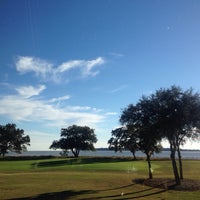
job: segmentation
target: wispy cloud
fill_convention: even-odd
[[[42,76],[44,78],[47,76],[45,75],[52,73],[53,68],[53,64],[50,63],[46,61],[39,58],[24,56],[18,56],[16,62],[16,67],[17,71],[23,74],[30,72],[34,72],[37,76]]]
[[[97,70],[93,71],[93,68],[100,65],[104,64],[105,61],[104,60],[102,57],[98,57],[97,59],[88,61],[85,61],[85,65],[84,66],[82,69],[82,74],[84,77],[87,76],[95,76],[100,72]]]
[[[124,55],[120,53],[112,52],[109,54],[115,57],[123,57]]]
[[[0,115],[5,116],[13,121],[27,121],[41,123],[50,126],[60,127],[69,124],[89,125],[93,126],[103,121],[106,116],[102,113],[96,112],[96,108],[76,106],[72,106],[66,105],[61,107],[57,102],[66,100],[70,98],[70,95],[67,95],[47,100],[42,100],[39,98],[31,98],[32,96],[39,95],[46,88],[43,84],[36,87],[31,86],[17,87],[18,94],[9,95],[5,95],[0,98]]]
[[[129,86],[127,85],[122,85],[110,91],[112,93],[120,92],[121,91],[127,88]]]
[[[93,60],[72,60],[65,62],[64,62],[57,66],[50,62],[39,58],[26,56],[21,56],[17,57],[15,65],[16,65],[16,69],[19,73],[23,74],[33,72],[37,77],[41,78],[46,81],[48,80],[52,80],[56,82],[58,82],[62,76],[62,74],[66,73],[71,70],[75,69],[79,69],[79,74],[83,77],[96,76],[99,72],[99,70],[95,69],[94,68],[101,65],[105,63],[105,58],[104,60],[101,56]]]
[[[105,115],[110,116],[115,116],[119,114],[116,112],[108,112],[106,113],[105,114]]]
[[[46,86],[44,85],[40,85],[36,87],[30,86],[17,87],[16,90],[20,95],[26,98],[29,98],[33,96],[38,95],[45,89],[46,89]]]
[[[83,77],[92,76],[94,76],[98,74],[100,72],[97,70],[93,70],[94,67],[101,65],[105,63],[105,60],[101,57],[99,57],[93,60],[75,60],[66,62],[61,64],[56,70],[57,73],[61,73],[77,68],[81,69],[80,70],[80,72]]]
[[[75,60],[66,62],[63,63],[59,66],[58,67],[56,70],[57,73],[62,73],[70,70],[76,68],[80,67],[84,65],[84,61],[82,60]]]
[[[70,99],[72,97],[70,95],[66,95],[61,97],[55,98],[53,98],[49,100],[49,102],[54,103],[54,102],[58,102]]]

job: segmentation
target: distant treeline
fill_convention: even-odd
[[[101,151],[114,151],[109,149],[109,148],[96,148],[96,150]],[[181,149],[181,151],[200,151],[200,149]],[[163,148],[162,151],[170,151],[170,148]]]

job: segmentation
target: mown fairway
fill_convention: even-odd
[[[134,180],[141,178],[147,178],[147,164],[144,160],[136,161],[106,158],[90,158],[68,159],[53,159],[10,161],[0,161],[0,199],[28,199],[40,200],[38,199],[61,200],[70,199],[77,200],[114,199],[158,199],[162,200],[167,199],[181,199],[185,200],[192,199],[200,199],[200,191],[177,191],[154,188],[135,183]],[[171,165],[171,161],[152,161],[153,169],[154,178],[172,177]],[[199,172],[200,168],[200,161],[188,160],[183,161],[184,166],[185,178],[200,180]],[[122,197],[121,193],[125,193]]]

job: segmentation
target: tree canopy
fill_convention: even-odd
[[[151,160],[148,157],[151,156],[151,153],[160,149],[159,142],[163,139],[167,139],[170,145],[171,157],[172,164],[175,180],[177,185],[181,184],[180,179],[183,179],[183,174],[181,156],[180,146],[184,144],[188,139],[194,140],[200,137],[200,93],[194,93],[192,89],[184,91],[180,87],[172,86],[167,89],[159,89],[153,94],[147,97],[142,97],[136,105],[131,104],[126,108],[124,109],[120,118],[120,122],[131,130],[131,132],[137,135],[138,141],[139,149],[144,152],[147,156],[147,160]],[[178,153],[179,163],[179,171],[176,163],[175,154]],[[152,175],[149,173],[150,177]]]
[[[4,157],[6,153],[10,152],[8,151],[19,153],[26,150],[26,145],[30,145],[30,138],[28,135],[24,135],[24,130],[22,129],[16,128],[16,125],[14,124],[8,124],[4,125],[0,125],[0,156],[2,156]]]
[[[181,157],[180,146],[184,144],[188,139],[194,140],[199,138],[200,128],[200,97],[199,93],[194,93],[192,89],[184,91],[179,87],[173,86],[171,88],[165,89],[160,89],[155,92],[154,100],[158,102],[157,111],[157,116],[158,120],[157,123],[160,134],[161,132],[163,137],[167,139],[170,145],[171,157],[172,163],[175,179],[177,184],[180,184],[180,179],[183,179],[183,174]],[[178,171],[176,162],[175,157],[176,152],[178,153],[179,161],[179,173]]]
[[[61,129],[61,136],[60,140],[54,140],[50,147],[52,149],[61,149],[65,151],[70,150],[72,150],[71,151],[75,157],[78,157],[80,152],[80,150],[95,150],[94,146],[93,144],[97,142],[97,139],[95,133],[94,135],[94,130],[87,126],[81,126],[73,125],[66,128]]]
[[[133,154],[134,158],[135,159],[136,159],[135,152],[139,149],[138,146],[137,139],[136,135],[131,132],[125,127],[121,127],[114,130],[112,130],[112,137],[108,140],[109,148],[110,149],[115,151],[116,152],[118,151],[122,152],[124,150],[128,150]]]
[[[154,102],[151,97],[147,98],[148,97],[142,97],[136,105],[131,104],[126,108],[123,110],[120,118],[120,122],[127,127],[127,130],[133,138],[134,138],[139,150],[145,153],[148,163],[149,178],[153,178],[150,159],[153,153],[156,152],[156,153],[160,151],[161,149],[160,140],[161,142],[161,136],[158,132],[155,125],[155,117],[154,115],[156,107]]]

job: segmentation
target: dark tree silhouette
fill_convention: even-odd
[[[177,185],[181,184],[180,179],[183,179],[183,172],[181,156],[180,145],[183,145],[187,139],[195,140],[199,137],[200,129],[199,131],[200,125],[200,95],[197,93],[193,93],[192,89],[184,91],[179,87],[173,86],[168,89],[161,89],[156,92],[155,97],[155,101],[159,102],[157,107],[158,111],[157,110],[158,120],[158,124],[160,132],[162,132],[163,136],[169,141],[170,147],[172,164],[175,178]],[[178,170],[175,158],[176,151],[178,153],[179,163],[179,172]]]
[[[5,125],[0,125],[0,156],[2,156],[4,157],[6,153],[10,152],[8,151],[19,153],[26,150],[26,145],[30,145],[30,138],[27,134],[25,137],[24,132],[24,130],[22,129],[18,129],[15,124],[9,124],[9,123]]]
[[[73,153],[74,157],[78,157],[80,152],[80,150],[95,150],[93,144],[97,142],[97,139],[95,134],[94,133],[94,129],[92,129],[86,126],[81,126],[73,125],[66,128],[61,129],[61,136],[60,140],[56,141],[58,140],[53,141],[53,142],[50,147],[52,149],[61,149],[65,151],[69,150]]]
[[[154,101],[152,101],[152,98],[142,97],[139,102],[135,105],[131,104],[126,108],[123,111],[121,116],[120,121],[122,124],[127,126],[129,132],[133,134],[136,139],[139,150],[140,150],[144,153],[145,153],[148,164],[149,178],[152,179],[153,177],[150,159],[152,155],[155,151],[157,153],[161,151],[161,147],[160,143],[161,139],[161,135],[159,134],[158,133],[157,128],[155,125],[155,121],[156,119],[154,115],[156,107],[156,105]]]
[[[112,130],[112,136],[109,140],[108,143],[109,145],[109,149],[114,150],[115,152],[119,151],[122,152],[124,150],[128,150],[132,153],[135,160],[136,160],[135,152],[139,149],[138,147],[137,138],[134,132],[128,131],[129,130],[125,127],[121,127],[114,130]]]

